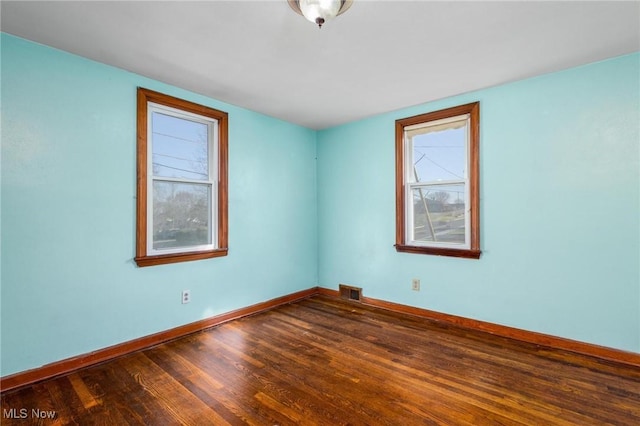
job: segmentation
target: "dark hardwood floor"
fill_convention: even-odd
[[[2,424],[151,425],[286,425],[291,424],[316,425],[484,425],[588,425],[593,424],[640,425],[640,369],[561,351],[555,351],[478,332],[440,325],[423,319],[319,296],[256,315],[240,319],[166,344],[2,395]],[[55,412],[54,420],[37,418],[51,413]]]

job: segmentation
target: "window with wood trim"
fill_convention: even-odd
[[[136,263],[140,266],[146,266],[203,259],[227,255],[227,163],[228,153],[227,148],[228,116],[225,112],[142,88],[137,90],[137,192]]]
[[[474,258],[480,258],[479,199],[479,102],[464,105],[402,119],[396,121],[396,249],[400,252]]]

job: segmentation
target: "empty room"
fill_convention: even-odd
[[[0,268],[0,424],[11,425],[640,425],[640,1],[418,1],[334,0],[192,1],[4,1],[0,2],[1,129]]]

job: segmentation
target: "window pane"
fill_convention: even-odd
[[[210,184],[195,184],[153,181],[153,249],[164,249],[212,244],[211,231],[211,197]]]
[[[208,180],[209,173],[208,166],[208,126],[205,124],[156,112],[152,112],[152,118],[153,174],[160,177],[179,178],[198,180]]]
[[[438,126],[438,130],[417,134],[412,136],[414,175],[416,182],[430,182],[460,180],[464,180],[466,176],[466,147],[467,129],[466,124],[460,128],[460,122],[451,123],[446,126]]]
[[[414,236],[414,241],[456,243],[465,244],[465,184],[456,185],[432,185],[412,189],[413,200]]]

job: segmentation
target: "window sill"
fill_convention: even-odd
[[[228,254],[228,248],[218,249],[200,252],[194,252],[176,253],[161,255],[135,257],[134,259],[138,266],[142,267],[173,263],[181,262],[192,261],[225,256]]]
[[[418,254],[436,255],[454,257],[475,259],[479,259],[481,254],[481,250],[467,249],[439,248],[435,247],[428,247],[404,245],[396,244],[395,247],[398,252],[402,252]]]

